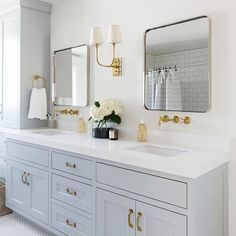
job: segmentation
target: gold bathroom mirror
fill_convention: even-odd
[[[208,17],[203,16],[171,24],[149,29],[145,33],[145,61],[144,84],[144,105],[146,109],[151,110],[172,111],[195,112],[207,112],[210,107],[210,23]]]
[[[69,106],[84,107],[88,105],[88,98],[89,64],[89,57],[88,50],[89,50],[87,45],[76,46],[78,47],[69,48],[65,49],[54,52],[54,77],[53,90],[52,95],[54,104],[60,106]]]

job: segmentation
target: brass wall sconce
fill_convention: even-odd
[[[100,27],[95,27],[91,29],[90,40],[90,45],[96,47],[96,58],[97,64],[103,67],[112,68],[112,72],[113,76],[121,76],[122,74],[122,58],[120,58],[116,57],[116,52],[115,54],[116,48],[116,44],[121,43],[122,39],[121,38],[121,33],[120,26],[118,25],[112,25],[111,27],[110,25],[108,36],[108,43],[112,44],[112,54],[113,56],[111,64],[105,65],[107,64],[102,64],[99,60],[99,47],[104,43]]]

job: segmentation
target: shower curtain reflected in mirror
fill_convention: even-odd
[[[170,110],[177,111],[182,109],[181,89],[179,80],[178,79],[176,75],[177,75],[175,69],[159,69],[155,68],[153,69],[148,71],[147,76],[148,83],[147,84],[148,87],[151,87],[151,107],[152,109],[161,110]]]

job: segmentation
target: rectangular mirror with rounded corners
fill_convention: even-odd
[[[88,105],[88,99],[89,77],[89,49],[87,45],[83,45],[75,47],[69,48],[57,51],[54,52],[54,76],[53,91],[52,95],[54,104],[60,106],[69,106],[84,107]]]
[[[207,112],[210,108],[210,22],[208,17],[203,16],[146,30],[145,35],[145,60],[144,83],[144,107],[149,110],[172,111],[195,112]]]

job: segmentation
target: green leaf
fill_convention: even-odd
[[[97,101],[94,102],[94,103],[96,107],[100,107],[100,103]]]
[[[115,115],[111,117],[111,121],[115,123],[120,124],[121,122],[121,118],[117,115]]]

